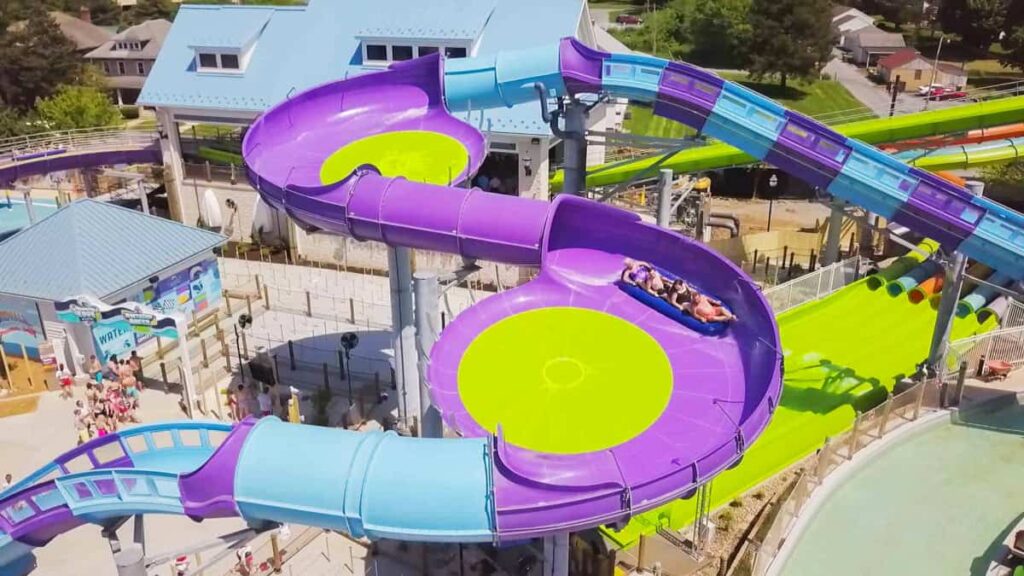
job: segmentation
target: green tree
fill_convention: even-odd
[[[59,85],[73,83],[81,68],[81,62],[76,52],[76,47],[63,34],[43,6],[37,5],[31,12],[24,26],[13,32],[8,32],[0,38],[0,96],[7,105],[24,110],[31,108],[37,99],[51,95]]]
[[[643,14],[644,20],[642,25],[623,30],[612,30],[616,37],[631,49],[637,51],[668,58],[680,58],[683,54],[683,40],[686,36],[680,12],[671,6],[666,7]]]
[[[20,114],[12,108],[0,106],[0,139],[23,135],[30,131],[30,127],[25,117]]]
[[[131,23],[136,24],[155,19],[163,19],[172,20],[177,12],[178,6],[169,0],[138,0],[137,4],[130,9],[129,16]]]
[[[1004,30],[1005,34],[1001,40],[1001,45],[1006,53],[1000,55],[1000,61],[1003,65],[1015,68],[1019,70],[1024,70],[1024,0],[1012,0],[1005,14]]]
[[[905,24],[919,24],[924,18],[924,0],[862,0],[852,5],[869,14],[878,15],[897,26]]]
[[[37,114],[48,130],[64,130],[119,125],[121,121],[121,116],[116,106],[114,106],[107,94],[95,88],[80,86],[62,86],[52,97],[39,101],[36,107]]]
[[[959,35],[963,46],[979,54],[987,55],[991,45],[998,37],[1004,26],[1010,0],[942,0],[938,10],[938,20],[943,31]]]
[[[745,64],[746,50],[751,34],[749,19],[751,0],[719,0],[713,1],[697,2],[685,19],[688,37],[693,46],[688,57],[694,62],[703,65],[736,68],[742,68]]]
[[[830,26],[830,0],[752,0],[749,16],[751,38],[748,44],[748,69],[755,80],[767,77],[778,77],[781,86],[785,87],[789,77],[809,78],[815,76],[830,57],[832,46],[832,36]]]
[[[121,23],[122,9],[112,0],[64,0],[64,11],[74,15],[78,14],[81,6],[89,7],[92,22],[99,26],[116,26]]]

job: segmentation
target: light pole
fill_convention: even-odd
[[[350,332],[346,332],[341,337],[341,345],[344,351],[345,357],[345,373],[347,381],[349,406],[350,408],[354,405],[353,396],[353,391],[351,370],[350,351],[358,345],[359,341],[357,334]]]
[[[239,329],[244,330],[252,324],[253,320],[252,316],[247,313],[242,313],[234,326],[234,330],[236,339],[236,346],[239,362],[239,373],[240,379],[244,380],[244,366],[240,342],[240,338]]]
[[[769,208],[767,222],[767,231],[770,232],[772,219],[773,205],[775,195],[775,189],[777,186],[779,181],[777,175],[773,173],[770,177],[768,182],[770,190],[769,195]]]

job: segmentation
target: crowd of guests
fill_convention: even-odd
[[[136,412],[139,408],[142,386],[142,366],[141,359],[134,350],[128,359],[118,359],[116,355],[110,357],[105,367],[101,365],[95,356],[91,356],[86,368],[91,380],[86,384],[85,400],[77,400],[74,412],[74,422],[79,444],[87,442],[93,438],[101,437],[116,431],[123,424],[139,422]],[[65,395],[71,397],[70,388]]]
[[[641,288],[650,294],[660,297],[678,310],[689,314],[702,323],[713,322],[732,322],[738,318],[718,300],[701,293],[681,279],[667,280],[653,265],[626,257],[621,275],[622,282]]]

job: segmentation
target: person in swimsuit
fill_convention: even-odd
[[[676,280],[666,295],[668,302],[680,310],[690,314],[703,323],[712,322],[731,322],[737,320],[736,316],[724,307],[721,302],[698,292],[681,280]]]
[[[653,266],[646,262],[634,260],[627,257],[624,261],[624,269],[620,276],[621,280],[626,283],[640,287],[652,295],[660,296],[664,294],[666,290],[665,284],[661,275]]]

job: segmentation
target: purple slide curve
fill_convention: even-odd
[[[459,393],[458,370],[467,347],[485,330],[502,320],[525,311],[556,306],[597,310],[625,320],[642,329],[660,345],[671,363],[673,390],[667,407],[654,423],[634,438],[605,450],[576,454],[541,453],[516,446],[497,438],[493,474],[495,529],[504,538],[529,537],[625,520],[633,514],[693,493],[698,486],[737,461],[767,424],[780,396],[782,367],[778,333],[772,311],[756,286],[734,264],[695,241],[641,221],[638,215],[578,197],[560,196],[550,203],[451,186],[432,185],[381,175],[371,160],[339,183],[322,185],[319,172],[325,159],[341,147],[371,135],[404,130],[440,132],[461,142],[469,155],[469,165],[452,183],[467,181],[485,157],[484,139],[475,128],[451,116],[446,109],[440,62],[437,56],[396,64],[386,71],[319,86],[271,109],[251,126],[243,146],[249,180],[270,204],[287,212],[302,228],[415,248],[447,252],[470,258],[541,267],[537,279],[485,300],[456,318],[444,331],[431,352],[430,394],[449,425],[465,436],[491,435],[466,411]],[[700,335],[626,295],[615,286],[624,257],[643,259],[675,275],[695,280],[702,289],[721,297],[742,320],[718,338]]]

